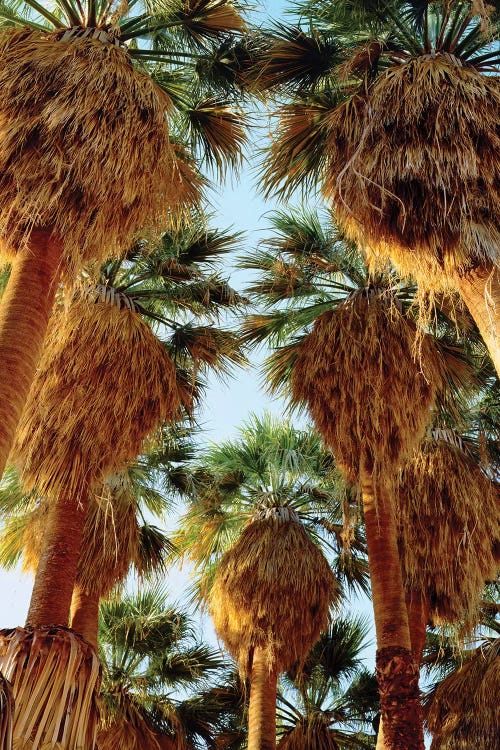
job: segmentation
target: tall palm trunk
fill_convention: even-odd
[[[361,467],[361,481],[372,594],[377,641],[376,667],[380,696],[383,731],[379,732],[377,747],[389,750],[424,750],[423,731],[418,682],[418,670],[413,660],[407,611],[397,544],[397,532],[392,506],[386,489],[382,487],[375,489],[371,472],[364,461]]]
[[[277,674],[276,670],[270,667],[265,651],[261,647],[256,647],[253,653],[250,677],[250,692],[248,722],[248,750],[276,750],[276,708]]]
[[[98,626],[99,606],[100,596],[96,593],[87,593],[79,584],[75,584],[72,597],[71,608],[70,623],[72,629],[83,637],[97,652],[98,640]]]
[[[457,286],[461,296],[474,320],[487,347],[497,372],[500,378],[500,268],[491,266],[481,266],[457,277]]]
[[[57,286],[57,280],[63,244],[47,231],[35,230],[31,234],[29,243],[19,251],[13,263],[11,276],[0,307],[0,358],[2,369],[0,381],[0,477],[3,472],[13,442],[15,431],[31,385],[39,358]]]
[[[51,625],[68,626],[72,596],[76,576],[89,500],[88,490],[83,490],[78,498],[72,493],[67,494],[62,493],[50,506],[47,527],[47,537],[44,549],[40,559],[35,579],[26,625],[31,626]]]

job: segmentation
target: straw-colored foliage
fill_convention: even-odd
[[[14,706],[11,687],[0,672],[0,747],[4,750],[12,750],[12,729]]]
[[[175,750],[176,744],[174,740],[166,735],[162,735],[155,731],[134,704],[125,695],[122,701],[122,712],[119,718],[103,717],[97,736],[97,750]]]
[[[500,734],[500,716],[498,696],[498,689],[500,682],[500,637],[477,649],[473,656],[469,657],[459,669],[451,674],[441,682],[435,691],[426,716],[427,728],[434,734],[431,750],[492,750],[497,747]]]
[[[51,33],[23,28],[1,33],[0,39],[0,236],[4,238],[8,255],[14,254],[20,241],[34,227],[50,228],[64,240],[64,264],[73,267],[91,259],[103,260],[121,253],[129,246],[135,232],[160,223],[164,229],[169,216],[197,200],[200,184],[199,177],[186,160],[181,160],[169,140],[167,121],[170,99],[148,76],[133,66],[125,48],[89,38],[60,39],[62,32]]]
[[[141,532],[137,517],[137,504],[127,485],[126,479],[121,474],[108,479],[100,488],[91,492],[88,512],[83,532],[82,549],[78,565],[76,583],[88,593],[104,597],[120,582],[125,578],[131,564],[134,564],[138,573],[142,573],[139,550]],[[29,571],[36,572],[43,549],[48,530],[49,503],[43,502],[31,513],[22,536],[23,568]]]
[[[408,591],[423,595],[430,603],[431,618],[436,622],[460,622],[473,627],[479,616],[479,606],[485,582],[496,577],[500,561],[495,560],[494,547],[500,544],[500,497],[499,486],[490,480],[473,459],[459,447],[446,440],[426,440],[402,472],[397,494],[397,518],[399,530],[399,542],[405,585]]]
[[[0,630],[0,668],[5,677],[11,682],[15,704],[13,739],[16,750],[75,748],[83,750],[93,750],[97,731],[98,711],[96,703],[99,681],[99,663],[93,649],[77,635],[64,628],[42,628],[28,629]]]
[[[161,420],[172,420],[178,413],[181,404],[189,406],[189,394],[178,384],[175,367],[164,346],[138,314],[133,311],[80,295],[73,299],[64,313],[54,313],[41,361],[20,423],[12,457],[20,468],[22,482],[27,489],[36,486],[41,495],[56,494],[62,490],[77,497],[81,488],[120,468],[139,454],[144,439]]]
[[[429,408],[443,379],[443,361],[427,335],[418,336],[414,324],[402,315],[388,294],[357,293],[335,310],[325,312],[317,319],[311,332],[304,339],[298,351],[292,375],[293,397],[299,401],[305,401],[320,433],[335,455],[337,464],[351,482],[358,481],[362,456],[366,456],[368,467],[379,481],[390,482],[400,464],[422,436],[430,415]]]
[[[339,745],[335,737],[336,733],[329,727],[330,721],[330,717],[317,713],[306,717],[301,721],[288,733],[282,737],[277,746],[278,750],[339,750]]]
[[[446,53],[415,57],[405,64],[391,67],[379,75],[366,93],[357,95],[333,111],[329,121],[330,132],[326,149],[328,160],[325,188],[326,195],[334,202],[337,218],[350,236],[359,242],[371,258],[390,258],[403,274],[410,273],[429,288],[445,287],[451,273],[472,263],[497,259],[500,240],[500,137],[498,130],[498,114],[500,107],[500,79],[496,76],[485,75]]]
[[[327,624],[329,608],[339,595],[338,584],[322,552],[309,538],[304,528],[293,512],[285,508],[275,508],[262,513],[247,525],[236,542],[221,558],[210,594],[209,604],[216,631],[238,663],[242,677],[247,675],[253,649],[257,646],[265,650],[269,664],[281,671],[303,660]]]

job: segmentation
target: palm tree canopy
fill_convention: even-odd
[[[372,258],[391,258],[403,273],[411,273],[434,288],[449,284],[450,275],[472,263],[498,261],[499,213],[498,177],[500,169],[497,126],[500,95],[498,74],[500,59],[498,8],[462,0],[451,3],[397,0],[303,3],[294,4],[298,26],[278,25],[268,33],[268,45],[256,74],[256,85],[279,93],[278,125],[263,175],[268,191],[278,188],[286,196],[302,183],[306,188],[321,185],[345,231],[359,242]]]
[[[237,438],[208,447],[194,464],[194,471],[186,477],[185,490],[190,503],[173,538],[177,548],[193,562],[197,573],[193,589],[194,594],[203,598],[208,594],[221,556],[236,541],[244,526],[259,509],[288,508],[297,514],[313,540],[322,547],[342,585],[349,588],[358,586],[366,592],[368,586],[364,539],[359,526],[344,531],[342,519],[352,517],[354,503],[346,486],[335,467],[332,457],[313,430],[296,428],[291,422],[276,419],[268,413],[260,417],[255,414],[241,427]]]
[[[229,78],[223,92],[203,59],[216,57],[222,44],[233,49],[245,26],[239,11],[227,0],[214,0],[132,3],[59,0],[50,7],[33,0],[0,3],[0,46],[3,137],[0,155],[2,207],[0,233],[6,239],[4,250],[11,257],[34,225],[54,231],[64,242],[64,268],[73,270],[85,262],[119,256],[141,228],[161,226],[200,199],[202,180],[196,169],[195,156],[205,157],[221,171],[225,165],[238,162],[244,137],[243,118],[228,100]],[[238,88],[235,82],[232,87],[234,104]]]

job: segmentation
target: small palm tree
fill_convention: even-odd
[[[467,376],[458,349],[444,347],[424,331],[419,334],[408,312],[415,291],[401,283],[393,273],[370,275],[362,260],[331,223],[324,226],[315,214],[279,213],[273,219],[275,233],[265,248],[242,259],[241,266],[260,272],[250,290],[269,312],[250,316],[244,324],[249,341],[268,341],[277,347],[266,363],[270,389],[280,392],[297,404],[306,404],[320,434],[333,451],[338,467],[349,481],[361,485],[378,648],[377,662],[384,727],[390,724],[388,744],[392,748],[399,732],[408,736],[408,747],[422,747],[423,738],[418,716],[418,674],[413,661],[397,539],[394,505],[394,489],[400,465],[408,458],[425,430],[433,404],[448,378]],[[404,693],[408,700],[397,703],[390,698],[393,690]]]
[[[192,623],[185,613],[167,605],[166,592],[157,586],[135,594],[114,598],[101,604],[99,624],[99,654],[103,669],[101,696],[101,720],[97,743],[98,750],[113,750],[119,746],[129,750],[144,748],[149,750],[195,748],[200,741],[213,741],[212,728],[217,722],[217,712],[213,702],[206,700],[204,707],[195,695],[182,699],[177,695],[182,692],[202,689],[212,675],[216,675],[223,666],[220,655],[195,639]]]
[[[500,369],[499,323],[500,283],[498,246],[500,238],[498,181],[500,172],[497,125],[500,96],[498,77],[500,58],[498,15],[493,6],[464,0],[422,3],[411,0],[383,0],[379,2],[304,2],[295,4],[298,26],[278,25],[270,34],[255,85],[276,89],[288,98],[278,109],[279,121],[265,170],[267,187],[289,192],[300,183],[320,185],[335,209],[336,218],[350,237],[357,240],[372,260],[391,259],[401,273],[413,275],[424,290],[458,289],[484,338],[498,373]]]
[[[276,688],[278,674],[297,661],[301,661],[327,622],[329,606],[339,597],[338,585],[324,556],[310,538],[300,517],[301,511],[305,519],[325,502],[325,495],[334,488],[332,461],[315,436],[277,421],[267,415],[262,419],[255,418],[242,429],[239,440],[215,446],[202,458],[199,493],[183,520],[183,525],[189,529],[190,519],[198,516],[197,541],[190,529],[182,536],[180,545],[198,564],[207,559],[212,569],[202,576],[202,594],[208,601],[216,630],[238,663],[242,678],[249,678],[250,687],[248,748],[274,748],[276,731]],[[199,541],[200,526],[207,530],[205,541]],[[218,518],[217,506],[223,516]]]
[[[368,733],[379,710],[377,685],[375,677],[362,668],[360,652],[364,646],[368,628],[366,623],[359,619],[347,619],[339,618],[330,624],[328,631],[324,632],[308,656],[300,674],[287,673],[278,701],[278,748],[285,750],[342,750],[349,748],[374,748],[376,735]]]
[[[198,94],[185,82],[199,80],[203,66],[196,73],[196,63],[216,54],[218,46],[240,36],[245,24],[235,7],[225,0],[209,0],[149,3],[145,9],[135,3],[58,0],[49,9],[35,0],[6,2],[0,4],[0,75],[2,139],[0,154],[0,233],[3,254],[14,262],[9,286],[2,302],[0,324],[0,352],[9,375],[0,382],[0,470],[2,474],[35,370],[61,271],[70,281],[83,264],[121,255],[141,229],[162,226],[199,199],[202,180],[184,141],[194,138],[220,164],[237,160],[244,135],[240,116],[213,89],[207,100],[207,78],[196,87],[203,99],[192,101]],[[172,121],[185,122],[183,143]]]

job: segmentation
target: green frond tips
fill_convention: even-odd
[[[396,494],[396,512],[403,577],[407,592],[421,594],[429,601],[431,618],[438,624],[442,622],[459,622],[465,631],[470,630],[476,625],[480,614],[479,607],[485,581],[495,579],[500,567],[500,561],[495,558],[495,550],[500,544],[500,493],[498,485],[491,481],[473,459],[458,446],[442,439],[425,441],[401,472]]]
[[[306,403],[320,433],[335,455],[338,466],[350,482],[358,482],[363,452],[366,456],[374,476],[381,482],[390,484],[403,460],[409,455],[424,433],[437,390],[442,385],[444,373],[442,358],[427,335],[418,336],[415,325],[402,314],[387,293],[370,296],[361,293],[353,296],[337,309],[324,313],[317,319],[312,331],[294,348],[292,361],[285,366],[290,367],[293,398],[296,402]]]
[[[95,745],[98,718],[97,697],[100,685],[99,662],[93,649],[80,637],[66,628],[39,627],[34,629],[13,629],[0,631],[0,670],[11,683],[15,707],[13,730],[14,747],[56,747],[60,741],[64,746],[92,750]],[[45,696],[43,700],[34,700],[39,695]]]
[[[487,261],[497,263],[500,240],[500,142],[498,132],[498,113],[500,109],[500,85],[498,76],[488,76],[443,54],[424,55],[385,70],[366,91],[332,110],[328,122],[327,164],[324,193],[334,204],[337,219],[350,237],[358,241],[371,259],[390,257],[400,272],[412,276],[426,288],[445,289],[453,285],[453,274]]]
[[[269,513],[266,517],[251,521],[245,528],[236,542],[223,556],[217,570],[210,594],[209,606],[216,630],[230,652],[238,661],[242,678],[248,673],[253,649],[258,646],[266,650],[270,662],[281,672],[296,662],[301,663],[327,624],[330,606],[339,596],[339,586],[327,562],[319,548],[311,541],[302,525],[289,517],[285,518],[277,513]],[[302,603],[301,607],[291,606],[298,601]]]
[[[57,35],[24,28],[0,34],[0,198],[0,234],[12,256],[33,227],[47,228],[62,238],[64,245],[63,265],[71,271],[85,262],[123,254],[139,229],[164,227],[178,214],[199,200],[200,178],[169,140],[167,116],[171,106],[170,100],[148,75],[134,68],[126,50],[91,38],[57,41]]]
[[[43,495],[52,495],[62,490],[76,495],[90,483],[102,481],[104,476],[116,471],[139,454],[144,440],[161,422],[176,419],[182,406],[190,410],[189,395],[179,383],[175,366],[163,345],[144,321],[134,312],[101,302],[92,303],[80,297],[75,297],[65,312],[56,311],[53,315],[43,354],[19,427],[12,455],[21,470],[21,479],[25,487],[35,487]]]
[[[426,724],[429,731],[433,733],[432,750],[450,750],[473,747],[477,750],[492,750],[498,743],[499,722],[498,705],[498,686],[500,682],[500,637],[477,648],[473,654],[468,657],[461,667],[443,680],[434,692],[426,710]]]
[[[14,710],[14,705],[10,683],[4,677],[0,672],[0,746],[6,750],[12,750],[12,729]]]

